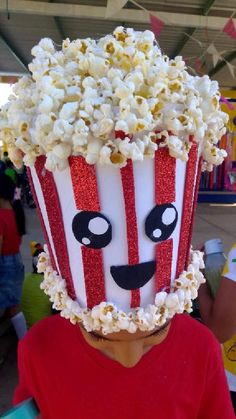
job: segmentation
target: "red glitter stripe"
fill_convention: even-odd
[[[156,265],[155,282],[156,292],[161,292],[159,291],[165,290],[170,287],[171,277],[172,260],[173,244],[173,239],[169,239],[156,245]]]
[[[45,156],[41,156],[37,158],[35,165],[36,171],[40,182],[43,195],[48,217],[51,233],[60,269],[60,272],[63,278],[66,280],[68,292],[71,298],[75,298],[75,294],[71,272],[65,234],[64,230],[63,219],[57,190],[52,173],[45,169]]]
[[[58,270],[57,269],[51,246],[50,243],[49,238],[46,227],[44,221],[39,203],[35,189],[32,176],[31,171],[29,167],[27,167],[27,173],[29,181],[32,194],[36,205],[37,211],[40,221],[44,236],[46,243],[48,247],[49,254],[52,265],[54,270]]]
[[[84,272],[86,293],[87,299],[87,307],[91,309],[95,306],[106,300],[105,288],[104,283],[103,258],[102,249],[97,249],[87,248],[83,245],[81,249],[82,251],[82,255]]]
[[[159,148],[155,155],[155,200],[158,205],[170,203],[176,201],[175,194],[175,187],[176,165],[176,159],[170,156],[167,148]]]
[[[85,159],[81,156],[78,157],[72,156],[69,159],[73,189],[74,193],[75,201],[77,209],[91,211],[100,211],[100,207],[98,191],[97,185],[96,170],[94,165],[90,165],[86,163]]]
[[[192,213],[192,217],[191,221],[188,246],[188,251],[186,259],[186,263],[188,264],[189,258],[190,250],[192,239],[193,230],[194,222],[195,215],[198,197],[199,187],[201,175],[202,162],[202,158],[200,158],[199,161],[198,165],[197,176],[195,185],[194,198]]]
[[[191,228],[192,215],[194,195],[193,187],[196,173],[197,157],[198,152],[198,148],[196,144],[193,144],[189,153],[189,158],[186,169],[185,180],[185,185],[183,203],[181,226],[179,244],[177,264],[176,277],[178,277],[185,268],[187,260],[187,256],[189,252],[189,236]]]
[[[128,248],[128,259],[129,265],[134,265],[139,263],[138,235],[138,234],[135,205],[135,190],[133,170],[133,165],[131,160],[129,159],[126,166],[121,169],[121,176],[123,189],[123,193],[125,205],[126,219],[126,225]],[[132,308],[140,306],[140,293],[139,289],[131,290],[131,306]]]
[[[95,166],[87,164],[84,158],[79,156],[79,157],[71,156],[69,160],[75,203],[78,210],[89,211],[100,211],[100,206]],[[103,264],[103,256],[102,249],[94,249],[81,246],[84,272],[85,283],[87,302],[87,306],[91,308],[103,301],[106,301]]]

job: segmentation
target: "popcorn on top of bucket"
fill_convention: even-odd
[[[8,144],[11,158],[17,166],[23,161],[27,165],[33,165],[38,155],[46,155],[46,168],[52,171],[56,169],[62,170],[68,165],[67,160],[70,155],[82,155],[89,164],[101,163],[114,165],[120,167],[125,166],[127,159],[142,160],[146,157],[153,157],[158,147],[168,147],[170,155],[186,161],[193,140],[202,144],[203,168],[211,170],[213,164],[221,164],[227,153],[215,146],[225,131],[228,116],[220,110],[218,83],[210,80],[208,76],[194,77],[187,72],[185,63],[181,57],[170,59],[162,53],[151,31],[137,32],[130,28],[117,27],[113,33],[96,40],[90,39],[64,40],[60,51],[50,38],[44,38],[32,49],[33,61],[29,66],[32,76],[21,78],[14,88],[14,94],[10,96],[9,101],[0,111],[0,137]]]

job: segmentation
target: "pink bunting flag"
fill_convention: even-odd
[[[8,83],[11,84],[12,84],[16,83],[17,79],[16,77],[12,76],[13,77],[9,77]]]
[[[195,67],[198,72],[200,72],[202,67],[202,61],[201,63],[200,59],[196,59],[195,62]]]
[[[155,16],[151,14],[149,16],[150,20],[151,28],[157,38],[159,36],[165,24],[164,22],[159,19]]]
[[[234,108],[234,106],[223,96],[221,96],[220,101],[226,105],[227,106],[229,110],[233,110]]]
[[[227,22],[223,29],[223,33],[224,32],[229,36],[234,39],[236,39],[236,30],[233,19],[231,17]]]

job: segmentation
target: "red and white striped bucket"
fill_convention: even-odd
[[[193,143],[187,163],[170,156],[167,148],[158,148],[154,159],[149,158],[136,162],[129,160],[127,165],[121,169],[112,166],[88,165],[82,157],[70,157],[68,167],[63,171],[48,172],[45,168],[45,156],[38,157],[35,166],[29,170],[31,184],[39,213],[50,255],[52,266],[66,282],[68,294],[83,307],[92,308],[103,301],[113,303],[126,312],[135,307],[144,307],[153,303],[157,292],[169,289],[172,281],[186,268],[188,261],[192,227],[200,173],[200,165],[197,145]]]

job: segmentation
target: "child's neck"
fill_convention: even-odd
[[[118,362],[125,367],[129,368],[133,367],[141,360],[142,356],[150,350],[154,346],[162,342],[168,334],[171,322],[168,322],[165,326],[158,330],[158,329],[153,332],[141,332],[139,331],[133,334],[123,331],[105,336],[101,334],[89,333],[84,330],[83,327],[80,327],[83,335],[88,344],[101,352],[108,357]]]

